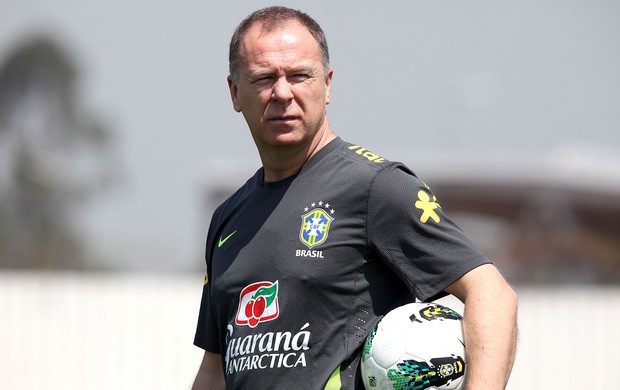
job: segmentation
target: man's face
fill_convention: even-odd
[[[327,126],[326,117],[326,106],[330,101],[331,71],[326,75],[324,71],[321,53],[317,42],[307,29],[296,21],[292,21],[284,27],[265,33],[257,23],[248,30],[240,47],[238,71],[239,81],[235,85],[230,77],[228,81],[234,108],[237,112],[242,112],[259,149],[311,142],[319,132]]]

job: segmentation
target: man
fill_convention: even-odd
[[[330,128],[326,115],[333,75],[324,34],[316,22],[303,13],[286,8],[272,7],[256,11],[240,24],[231,40],[228,84],[234,109],[244,115],[263,165],[251,179],[215,211],[207,238],[206,256],[207,270],[195,341],[205,352],[193,389],[362,389],[358,364],[363,343],[373,326],[390,310],[415,299],[430,300],[451,293],[464,302],[464,332],[468,360],[467,389],[504,389],[512,367],[516,340],[516,295],[489,261],[443,213],[430,189],[402,164],[388,161],[364,148],[344,142]]]

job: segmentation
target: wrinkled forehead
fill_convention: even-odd
[[[241,59],[247,61],[248,58],[266,51],[283,51],[291,52],[297,50],[303,51],[309,54],[316,55],[319,60],[321,55],[319,44],[307,28],[296,20],[291,19],[287,21],[278,21],[278,23],[263,23],[259,21],[254,23],[247,31],[240,45],[239,52]]]

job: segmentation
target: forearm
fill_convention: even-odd
[[[492,294],[486,293],[484,289],[480,291],[473,290],[468,297],[465,306],[463,325],[467,357],[467,371],[466,390],[482,390],[505,389],[513,366],[516,347],[517,331],[516,319],[517,313],[517,299],[512,289],[507,285],[495,286]]]
[[[517,299],[516,294],[493,265],[485,264],[470,271],[446,289],[445,291],[459,298],[464,304],[463,330],[467,361],[466,382],[465,390],[500,390],[505,388],[513,366],[516,348],[517,330]]]

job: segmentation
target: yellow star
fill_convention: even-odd
[[[432,219],[437,223],[440,223],[440,218],[434,209],[440,208],[440,205],[435,201],[437,200],[435,196],[433,196],[433,201],[431,201],[429,196],[424,190],[420,190],[418,193],[419,200],[415,202],[415,207],[420,209],[424,211],[420,219],[421,223],[426,223],[430,217]]]

